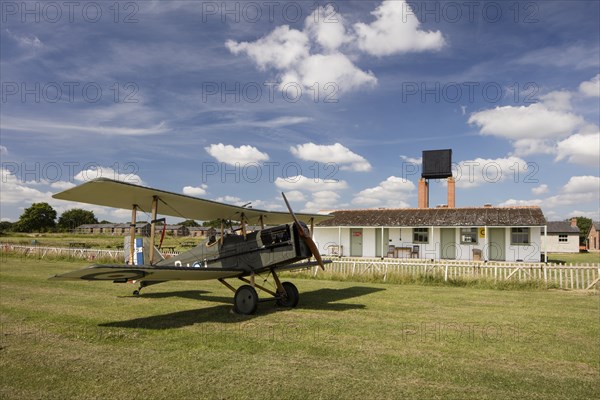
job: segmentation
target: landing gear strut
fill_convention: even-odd
[[[220,282],[234,292],[234,310],[237,314],[246,315],[251,315],[255,313],[258,307],[259,301],[265,301],[274,300],[279,307],[293,308],[297,306],[299,299],[299,294],[298,290],[294,284],[290,282],[281,283],[275,271],[271,271],[277,287],[276,292],[255,283],[253,276],[250,280],[243,277],[238,278],[247,284],[240,286],[237,290],[231,285],[223,279],[219,279]],[[259,300],[258,294],[256,288],[272,296],[270,299]]]

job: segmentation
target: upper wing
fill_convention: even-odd
[[[100,280],[124,282],[128,280],[164,281],[175,280],[207,280],[225,278],[229,278],[243,275],[244,271],[218,268],[210,268],[178,267],[136,266],[112,264],[95,264],[86,268],[54,276],[49,279],[66,280]]]
[[[219,219],[240,220],[242,212],[248,222],[256,222],[262,216],[264,224],[277,225],[290,222],[291,218],[287,212],[274,212],[231,205],[170,192],[103,178],[98,178],[54,195],[53,198],[124,209],[132,209],[135,204],[143,211],[150,211],[152,207],[152,202],[155,195],[159,200],[159,214],[205,221]],[[333,217],[329,215],[315,214],[296,214],[299,219],[307,222],[312,218],[317,223]]]

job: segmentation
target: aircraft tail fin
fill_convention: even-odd
[[[149,238],[145,237],[136,237],[134,243],[134,254],[133,265],[146,265],[150,263],[150,257],[151,251],[154,251],[153,262],[154,263],[158,262],[164,259],[164,258],[160,252],[156,247],[151,245]],[[130,263],[130,247],[131,243],[129,237],[124,237],[124,259],[125,263]]]

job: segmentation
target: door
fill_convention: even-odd
[[[443,228],[439,231],[441,231],[441,259],[456,259],[456,236],[454,228]]]
[[[489,248],[489,259],[493,261],[505,261],[506,258],[505,255],[506,242],[505,237],[505,228],[489,228],[489,240],[488,244]]]
[[[389,244],[389,229],[384,227],[383,232],[383,255],[382,252],[382,228],[376,228],[375,232],[376,246],[375,253],[376,257],[381,257],[387,255]]]
[[[351,238],[350,239],[350,257],[362,257],[362,252],[363,232],[362,228],[351,228],[350,231]]]

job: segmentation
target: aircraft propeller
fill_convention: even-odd
[[[299,233],[305,243],[309,248],[312,254],[315,258],[318,264],[322,270],[326,269],[324,267],[323,261],[317,247],[315,243],[312,239],[310,235],[307,235],[303,227],[295,215],[284,193],[282,191],[282,195],[285,203],[298,228]]]

